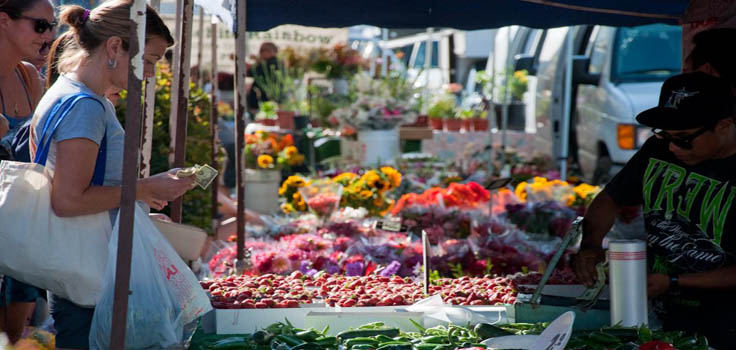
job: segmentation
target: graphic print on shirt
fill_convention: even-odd
[[[650,157],[643,179],[644,214],[648,235],[648,244],[655,254],[665,259],[668,265],[675,270],[670,272],[698,272],[716,269],[724,265],[734,257],[725,251],[721,245],[725,226],[731,206],[736,195],[736,188],[727,181],[725,183],[694,172],[689,172],[681,166]]]

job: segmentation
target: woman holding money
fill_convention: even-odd
[[[44,126],[52,108],[64,97],[74,94],[85,93],[93,97],[80,100],[74,105],[64,121],[58,127],[53,137],[46,166],[54,171],[51,200],[56,215],[69,217],[111,211],[111,219],[115,217],[121,198],[121,184],[124,132],[116,117],[114,109],[104,96],[107,91],[114,87],[122,88],[127,86],[129,59],[128,46],[131,0],[110,0],[91,11],[78,6],[63,7],[60,16],[61,22],[69,25],[73,38],[65,46],[56,67],[61,74],[40,101],[33,118],[31,153],[35,155]],[[80,307],[63,298],[52,297],[50,301],[57,334],[56,341],[57,348],[88,349],[88,337],[94,309]],[[175,170],[138,180],[136,198],[159,210],[192,187],[194,177],[178,178]],[[173,42],[170,32],[156,12],[148,6],[147,10],[145,48],[143,54],[145,77],[153,76],[155,64]],[[91,184],[101,148],[105,150],[100,156],[105,158],[104,179],[100,187]]]

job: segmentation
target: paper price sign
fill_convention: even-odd
[[[568,311],[557,318],[541,333],[530,350],[564,350],[571,336],[575,315],[573,311]]]

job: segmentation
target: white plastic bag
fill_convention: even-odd
[[[167,347],[181,342],[183,334],[183,326],[212,309],[209,300],[193,274],[152,222],[140,205],[136,205],[131,265],[130,290],[125,349],[140,349],[152,347]],[[89,340],[91,349],[108,349],[111,330],[119,224],[118,217],[109,246],[109,256],[101,298],[95,309]]]

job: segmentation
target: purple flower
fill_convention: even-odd
[[[363,276],[364,266],[363,262],[359,261],[358,261],[346,264],[345,268],[346,272],[346,276]]]
[[[338,264],[337,264],[332,261],[327,261],[329,262],[326,262],[323,268],[324,271],[331,274],[336,274],[340,272],[340,268]]]
[[[390,277],[397,274],[399,270],[401,267],[401,263],[398,261],[394,260],[384,269],[378,274],[381,276],[386,277]]]

